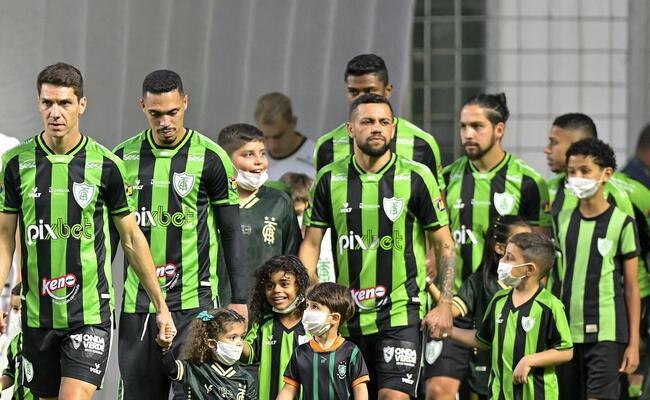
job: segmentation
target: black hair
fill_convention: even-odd
[[[585,137],[596,138],[598,137],[597,128],[592,118],[582,113],[566,113],[555,118],[552,125],[565,130],[574,131],[579,131],[585,134]]]
[[[39,73],[37,79],[37,91],[40,96],[42,84],[51,84],[53,85],[72,88],[78,99],[82,99],[84,91],[83,78],[78,68],[66,63],[60,62],[49,66],[48,66]]]
[[[230,155],[235,151],[239,149],[247,143],[255,141],[262,142],[264,141],[263,133],[256,127],[252,125],[243,123],[238,123],[226,126],[218,133],[217,144],[220,146]]]
[[[277,272],[281,272],[294,275],[296,284],[296,295],[304,297],[306,292],[310,285],[309,275],[306,269],[298,257],[291,255],[281,255],[272,257],[256,270],[253,275],[254,282],[252,289],[251,314],[256,321],[261,324],[265,317],[269,315],[272,311],[272,306],[268,303],[266,295],[266,286],[270,281],[272,275]],[[304,300],[298,307],[299,312],[302,313],[306,307]]]
[[[181,95],[184,93],[181,77],[175,72],[170,70],[162,69],[149,73],[145,78],[142,85],[142,96],[144,97],[147,93],[158,94],[171,92],[177,89]]]
[[[355,308],[351,293],[347,287],[331,282],[326,282],[315,285],[307,294],[307,300],[315,302],[328,307],[332,313],[339,313],[341,318],[340,323],[341,324],[348,320],[353,316]]]
[[[22,295],[21,294],[22,286],[22,282],[18,282],[12,289],[11,291],[11,295],[18,296]]]
[[[377,94],[371,93],[365,93],[354,100],[350,106],[349,111],[349,115],[350,121],[353,114],[361,104],[386,104],[389,108],[391,112],[391,116],[393,113],[393,109],[389,100],[382,96]]]
[[[245,318],[232,310],[224,308],[217,308],[206,311],[213,318],[209,319],[200,319],[201,313],[191,322],[188,335],[183,344],[181,354],[181,359],[188,360],[198,363],[204,363],[212,360],[212,351],[207,344],[208,340],[211,339],[216,341],[229,330],[231,325],[236,324],[245,324]]]
[[[613,150],[608,144],[601,140],[596,138],[586,138],[571,144],[566,153],[566,161],[568,166],[568,161],[571,156],[579,155],[593,158],[595,164],[603,168],[611,167],[615,171],[617,166],[615,154]]]
[[[637,143],[637,149],[643,149],[650,148],[650,124],[648,124],[644,126],[639,135]]]
[[[486,233],[482,261],[484,289],[490,298],[494,293],[490,293],[491,282],[497,279],[497,269],[500,257],[494,249],[497,244],[502,244],[505,246],[515,227],[528,227],[529,225],[521,216],[515,215],[507,215],[503,216],[499,216],[495,221],[493,225],[489,227]]]
[[[482,93],[471,97],[463,105],[463,107],[470,105],[477,105],[484,110],[486,118],[491,122],[493,126],[499,123],[503,123],[505,124],[509,117],[510,113],[508,107],[505,93],[489,94]]]
[[[540,278],[547,276],[554,263],[556,255],[556,251],[553,242],[547,235],[539,233],[520,233],[513,236],[508,241],[521,249],[523,258],[525,262],[532,262],[536,264],[540,272],[539,274]]]
[[[388,72],[383,59],[375,54],[362,54],[354,57],[347,64],[344,76],[344,80],[347,82],[348,76],[361,76],[369,74],[376,74],[380,81],[385,85],[387,85],[389,81]]]

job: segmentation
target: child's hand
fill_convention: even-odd
[[[528,363],[528,359],[525,355],[518,363],[513,372],[513,382],[516,384],[523,384],[527,383],[527,379],[531,369],[531,367]]]
[[[624,353],[623,360],[620,367],[619,372],[629,374],[633,374],[636,370],[638,366],[639,362],[639,354],[638,347],[627,346]]]

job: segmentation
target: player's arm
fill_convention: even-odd
[[[10,271],[16,243],[16,230],[18,217],[17,214],[0,212],[0,287],[4,287]],[[0,314],[0,332],[4,332],[5,326],[5,319],[1,312]]]
[[[368,393],[367,384],[364,382],[353,386],[353,396],[354,400],[367,400],[369,397]]]
[[[297,393],[298,389],[298,387],[291,385],[293,384],[286,383],[276,399],[279,400],[293,400],[295,397]]]
[[[323,239],[325,230],[321,228],[311,226],[306,228],[305,236],[300,246],[299,253],[299,258],[306,268],[308,272],[311,282],[314,284],[318,283],[318,278],[316,270],[317,264],[320,254],[320,248],[322,240]]]
[[[449,333],[452,326],[452,312],[451,308],[456,266],[456,257],[453,240],[449,231],[448,226],[444,226],[437,229],[431,229],[426,231],[427,241],[428,246],[435,249],[440,285],[441,296],[436,307],[427,314],[422,322],[427,326],[432,337],[437,338]]]
[[[525,384],[532,368],[540,368],[553,366],[569,362],[573,357],[573,348],[560,350],[556,349],[551,349],[536,353],[524,356],[520,360],[513,371],[513,380],[515,384]]]
[[[436,302],[439,302],[441,297],[441,293],[439,289],[431,279],[427,276],[426,280],[427,288],[429,293]],[[452,304],[452,315],[454,318],[462,316],[462,312],[454,301]]]
[[[172,327],[174,334],[176,331],[171,316],[161,290],[155,271],[155,267],[147,240],[137,224],[134,213],[113,216],[113,221],[115,226],[118,231],[124,252],[131,266],[132,266],[142,285],[157,311],[157,323],[159,330],[159,337],[164,340],[168,327]]]
[[[638,257],[630,257],[624,261],[623,269],[624,275],[624,294],[628,316],[629,341],[624,353],[623,360],[619,372],[630,374],[634,372],[638,366],[639,360],[639,337],[640,315],[640,298],[638,282]]]

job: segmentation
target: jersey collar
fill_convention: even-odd
[[[490,176],[493,175],[503,168],[510,161],[512,157],[509,153],[505,152],[505,154],[503,158],[500,162],[487,172],[482,172],[473,164],[469,158],[467,158],[470,170],[476,174],[481,174]]]
[[[227,368],[225,368],[220,364],[218,362],[214,362],[211,366],[212,369],[219,375],[223,377],[230,377],[234,376],[236,372],[234,368],[231,366]]]
[[[38,147],[46,154],[48,159],[53,163],[69,163],[72,158],[84,148],[88,141],[88,137],[82,134],[79,142],[69,151],[65,154],[58,154],[56,153],[48,147],[43,138],[43,132],[36,137],[36,142]]]
[[[309,344],[313,351],[318,353],[331,352],[337,350],[344,343],[345,339],[339,334],[335,341],[334,342],[329,348],[325,349],[315,340],[315,338],[310,339]]]
[[[374,173],[368,172],[359,166],[353,153],[351,157],[352,159],[352,163],[354,168],[360,176],[376,176],[381,177],[393,166],[395,162],[397,157],[395,153],[391,153],[391,158],[378,172]]]
[[[189,141],[193,133],[193,129],[185,128],[186,132],[184,138],[178,144],[173,147],[164,147],[157,145],[153,139],[152,134],[152,130],[148,129],[146,132],[147,141],[148,141],[151,147],[152,152],[155,157],[168,158],[172,158],[177,152],[181,148]]]

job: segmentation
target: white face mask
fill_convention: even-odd
[[[272,311],[279,314],[288,314],[295,310],[299,304],[300,305],[303,301],[304,300],[303,296],[297,296],[295,300],[285,309],[280,310],[275,307],[272,308]]]
[[[326,333],[332,325],[326,322],[328,315],[326,312],[315,310],[305,310],[303,314],[302,323],[305,329],[305,331],[313,336],[320,336]]]
[[[243,346],[224,342],[220,341],[217,341],[216,349],[212,350],[215,359],[219,362],[225,365],[229,366],[235,364],[240,358],[243,350]]]
[[[299,227],[302,228],[303,226],[303,215],[298,215],[300,216],[297,216]]]
[[[267,170],[259,174],[238,170],[237,183],[242,189],[250,191],[254,191],[258,189],[268,180],[268,175]]]
[[[14,336],[21,331],[22,326],[21,325],[21,312],[12,310],[9,314],[7,324],[7,334],[10,338]]]
[[[512,269],[518,267],[529,265],[529,263],[517,265],[513,266],[514,265],[508,263],[500,262],[497,270],[498,278],[501,282],[507,286],[514,288],[518,287],[525,276],[520,277],[516,277],[512,276]]]
[[[596,193],[601,182],[599,180],[577,177],[569,177],[567,181],[567,186],[576,197],[580,199],[586,199],[592,197]]]

